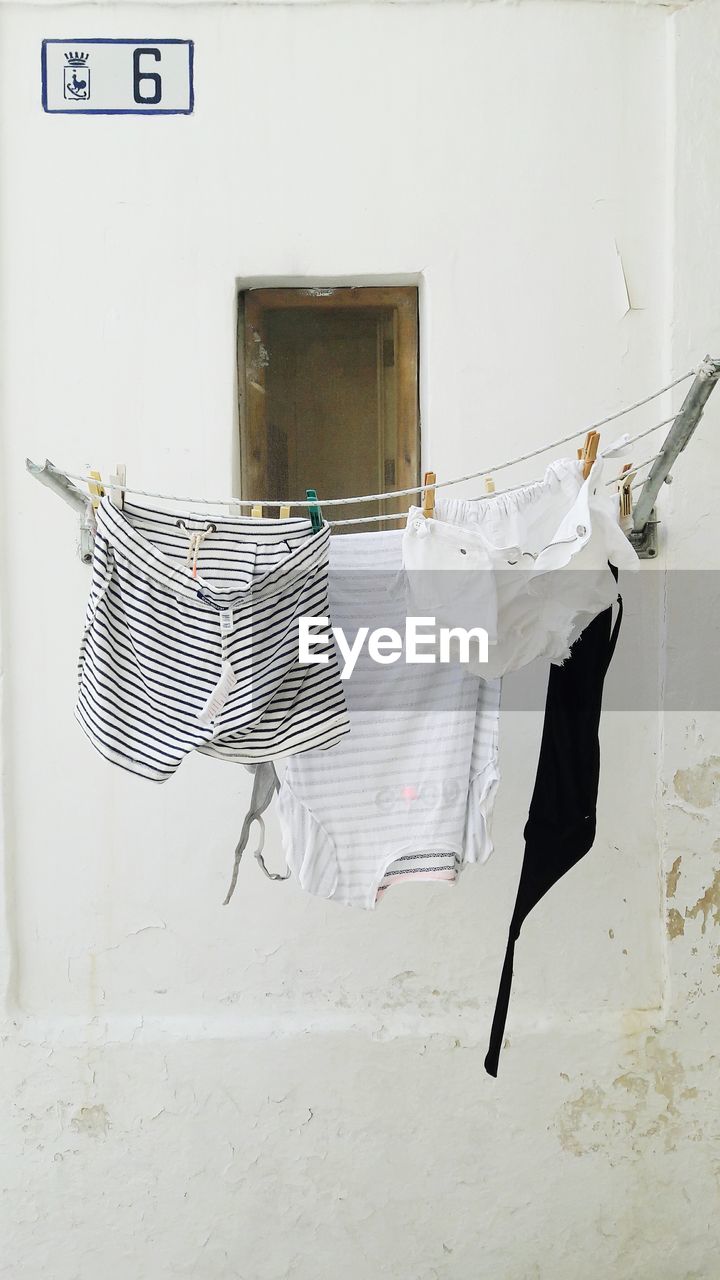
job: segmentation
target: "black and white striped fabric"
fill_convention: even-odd
[[[159,783],[168,779],[191,750],[247,765],[336,744],[350,726],[333,643],[328,644],[328,664],[299,664],[298,623],[301,615],[328,616],[329,525],[314,533],[308,519],[268,520],[229,516],[190,516],[151,509],[127,500],[121,512],[105,497],[99,507],[90,593],[79,661],[79,693],[75,716],[96,748],[110,761]],[[187,553],[192,533],[202,533],[195,575]]]

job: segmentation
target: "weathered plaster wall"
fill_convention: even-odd
[[[562,885],[523,936],[507,1051],[497,1083],[484,1076],[482,1062],[539,738],[539,717],[515,714],[505,728],[496,858],[453,888],[399,887],[368,917],[304,898],[294,886],[269,884],[247,863],[232,907],[220,908],[248,786],[235,770],[198,757],[163,789],[123,776],[94,756],[71,719],[75,660],[88,574],[73,556],[74,517],[22,473],[25,455],[104,467],[124,457],[134,478],[175,491],[229,492],[235,465],[234,308],[236,280],[417,280],[421,286],[424,442],[429,462],[447,476],[527,448],[641,395],[719,344],[712,235],[719,190],[707,138],[718,126],[713,60],[720,10],[707,2],[675,16],[658,7],[538,3],[511,6],[20,8],[3,11],[1,106],[3,772],[7,1010],[0,1061],[7,1109],[2,1142],[3,1230],[0,1275],[75,1280],[199,1276],[203,1280],[393,1276],[393,1280],[575,1280],[578,1275],[694,1280],[713,1274],[720,1158],[713,1047],[717,1040],[717,721],[616,713],[606,718],[600,833],[593,857]],[[41,37],[62,34],[135,35],[140,29],[197,40],[197,112],[191,120],[68,120],[41,115],[37,69]],[[715,564],[719,404],[693,447],[693,493],[686,465],[663,500],[672,563]],[[615,244],[622,255],[631,308],[620,285]],[[671,199],[675,164],[685,188]]]

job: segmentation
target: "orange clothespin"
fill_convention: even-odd
[[[595,431],[590,431],[586,436],[582,449],[578,450],[578,457],[583,463],[583,479],[587,479],[589,475],[593,465],[596,460],[600,441],[600,434]]]
[[[433,518],[435,506],[435,493],[436,473],[429,471],[424,474],[424,489],[422,497],[422,509],[423,515],[427,518]]]
[[[90,470],[89,475],[92,479],[88,482],[88,486],[93,510],[97,510],[104,495],[104,489],[101,480],[101,475],[99,471],[95,470]]]

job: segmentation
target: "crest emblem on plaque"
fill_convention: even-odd
[[[65,54],[66,64],[64,68],[64,99],[72,101],[88,101],[90,97],[90,71],[87,64],[89,55],[83,52],[73,51]]]

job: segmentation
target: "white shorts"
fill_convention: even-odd
[[[75,716],[98,751],[114,763],[154,781],[165,782],[192,749],[227,760],[250,764],[337,743],[350,726],[335,651],[325,666],[299,664],[299,616],[327,616],[329,525],[314,533],[307,518],[278,521],[225,516],[179,516],[127,501],[121,512],[106,497],[99,506],[90,592],[79,664],[79,691]],[[186,562],[190,531],[207,531],[198,553],[196,576]]]
[[[622,569],[638,568],[638,556],[618,525],[617,498],[602,482],[602,462],[596,462],[586,482],[582,479],[582,462],[563,458],[549,465],[544,480],[517,490],[473,500],[437,500],[434,518],[425,518],[419,508],[411,508],[403,538],[403,563],[407,571],[410,607],[416,614],[435,617],[439,626],[485,629],[488,641],[488,661],[483,661],[475,642],[470,647],[469,667],[477,673],[491,679],[518,669],[540,657],[561,663],[569,654],[570,646],[587,624],[614,601],[618,591],[607,561]]]
[[[278,799],[285,855],[293,873],[305,891],[344,903],[372,909],[382,889],[404,879],[453,880],[462,862],[484,861],[491,853],[490,818],[499,776],[497,761],[500,681],[485,682],[457,664],[407,665],[402,658],[393,665],[378,667],[365,648],[346,687],[351,726],[348,737],[327,752],[309,752],[288,761]],[[391,626],[402,633],[406,614],[404,575],[401,570],[402,530],[333,536],[330,560],[330,605],[333,624],[343,626],[350,641],[358,625]]]

